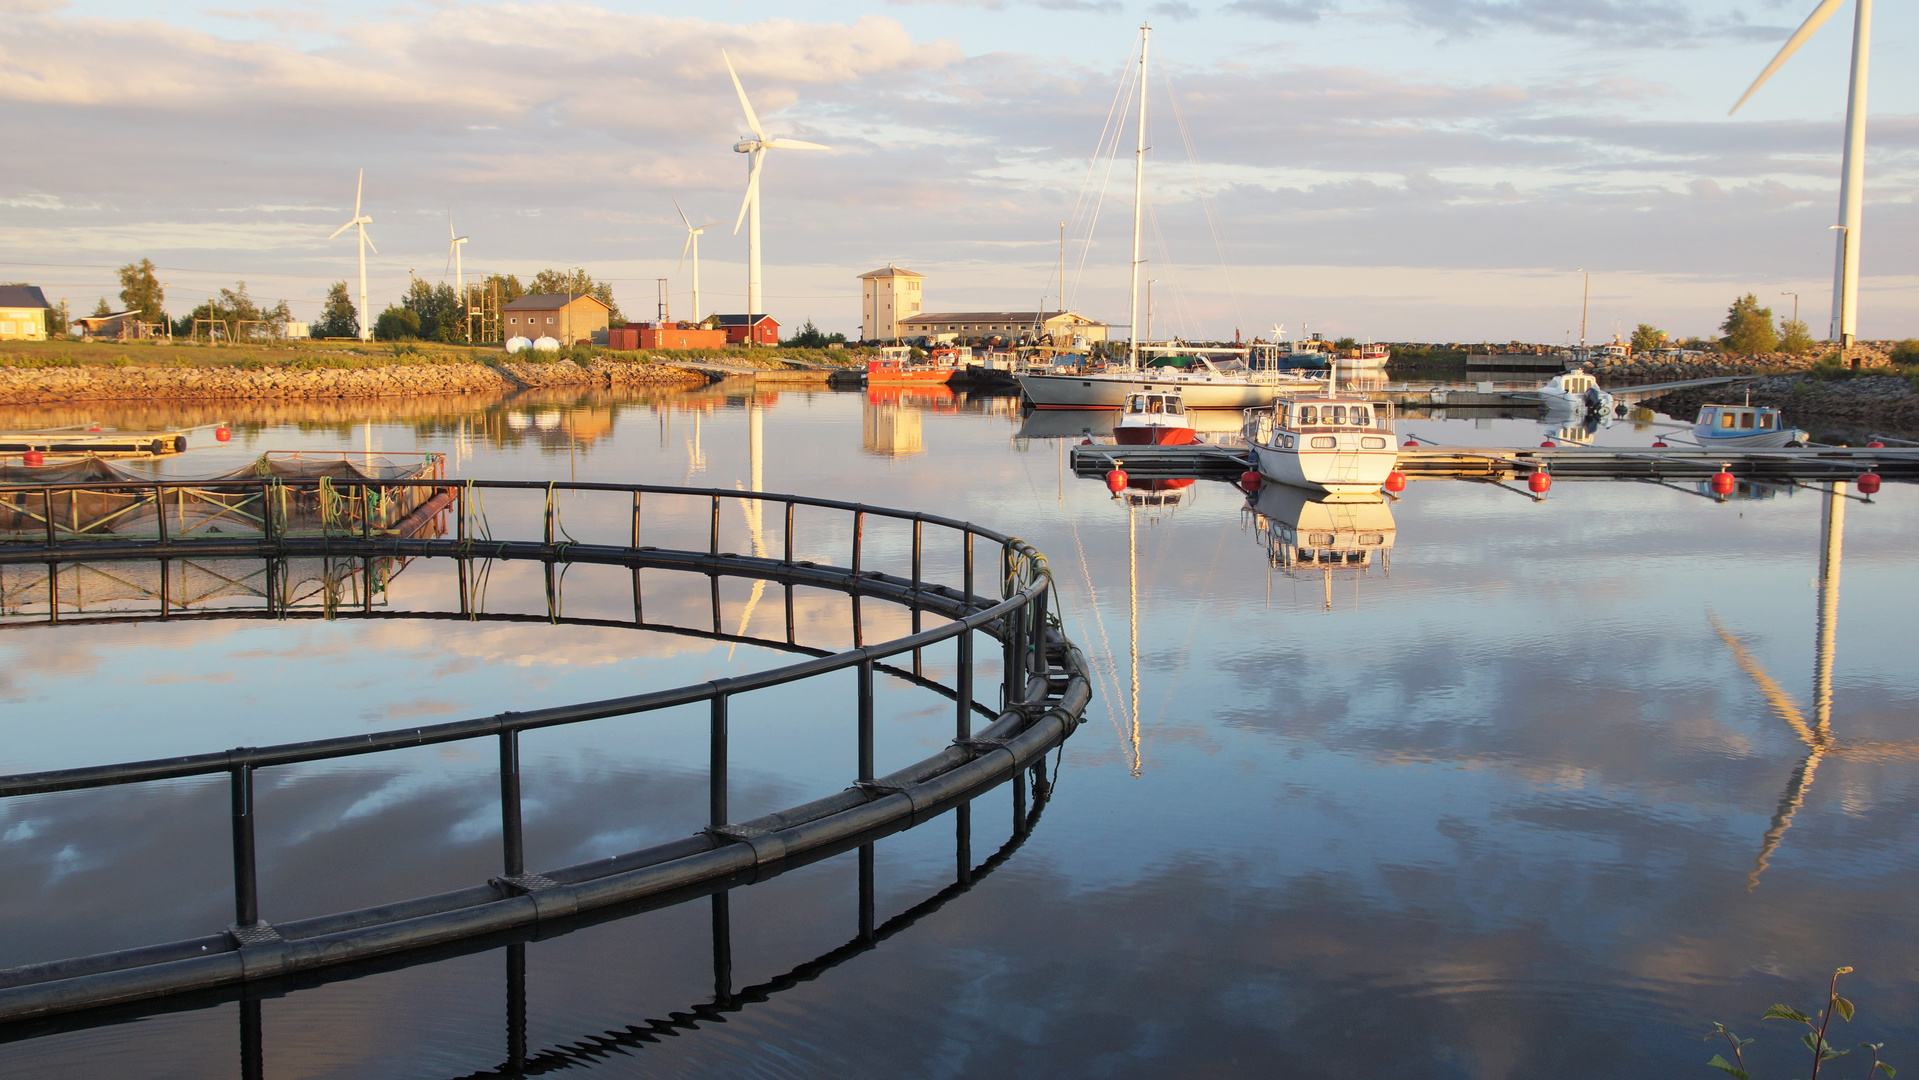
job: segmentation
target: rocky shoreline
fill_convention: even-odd
[[[1777,375],[1731,386],[1678,392],[1644,402],[1648,406],[1682,420],[1694,420],[1702,404],[1748,401],[1779,408],[1787,422],[1820,431],[1848,434],[1877,428],[1903,433],[1919,432],[1919,396],[1905,377],[1894,375],[1867,375],[1851,379],[1830,381],[1802,375]]]
[[[0,367],[0,406],[76,401],[325,398],[354,398],[508,392],[545,387],[606,387],[619,386],[693,387],[707,384],[708,375],[666,364],[629,362],[598,358],[581,364],[569,359],[545,363],[399,363],[375,367],[303,369],[288,368],[95,366]]]

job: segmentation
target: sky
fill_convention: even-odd
[[[1118,97],[1137,58],[1140,22],[1151,22],[1144,227],[1155,336],[1223,337],[1321,332],[1390,341],[1576,341],[1584,273],[1591,274],[1587,337],[1602,340],[1647,321],[1678,336],[1713,334],[1733,297],[1746,293],[1827,330],[1853,7],[1849,2],[1735,117],[1726,112],[1811,8],[1809,0],[940,0],[926,2],[436,3],[353,0],[224,7],[110,0],[0,0],[0,280],[36,283],[80,313],[119,290],[114,268],[145,257],[160,265],[174,315],[237,281],[311,319],[330,283],[357,277],[353,239],[328,235],[352,216],[356,175],[364,168],[371,308],[397,301],[411,275],[448,280],[449,216],[470,274],[579,267],[610,281],[628,318],[654,318],[664,277],[673,318],[691,315],[690,264],[676,202],[701,225],[701,314],[744,308],[745,236],[731,231],[744,194],[746,124],[720,54],[730,55],[767,131],[831,147],[769,153],[763,176],[765,307],[790,330],[803,321],[857,335],[859,273],[892,263],[924,272],[927,311],[1028,310],[1059,305],[1062,222],[1067,307],[1123,326],[1127,322],[1135,103]],[[1875,13],[1859,331],[1865,339],[1918,336],[1919,8],[1883,3]]]

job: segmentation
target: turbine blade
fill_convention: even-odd
[[[745,196],[733,232],[737,234],[757,193],[760,173],[764,158],[763,151],[754,151],[753,158]]]
[[[724,224],[724,221],[714,221],[704,224],[696,229],[690,230],[696,233],[700,233],[713,227]]]
[[[353,228],[359,223],[357,219],[344,224],[332,234],[330,235],[328,239],[336,238],[349,229]]]
[[[355,218],[361,216],[361,199],[363,190],[364,172],[363,168],[359,171],[356,189]]]
[[[694,239],[695,234],[689,230],[685,241],[679,263],[676,267],[676,274],[684,267],[687,254],[690,249]]]
[[[1786,42],[1768,65],[1729,111],[1729,115],[1737,111],[1796,51],[1807,40],[1832,16],[1843,0],[1822,0],[1799,28]]]
[[[749,126],[757,138],[764,141],[765,135],[758,119],[745,93],[742,85],[726,53],[722,49],[722,55],[737,92]]]
[[[677,211],[682,218],[683,223],[690,231],[692,227],[689,220],[675,198],[673,201]]]
[[[820,144],[782,137],[771,140],[767,145],[771,148],[828,150],[832,148]]]
[[[449,208],[448,213],[449,239],[454,239],[457,235],[454,229],[451,218],[450,207]]]
[[[379,254],[376,247],[371,240],[362,226],[360,233],[361,239],[376,255]]]

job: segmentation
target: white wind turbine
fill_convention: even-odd
[[[360,169],[356,191],[355,216],[328,238],[332,239],[351,228],[358,227],[359,259],[359,306],[360,336],[362,341],[371,341],[372,329],[368,311],[366,279],[366,250],[373,246],[366,232],[365,225],[371,223],[371,218],[361,213],[361,197],[363,189],[364,170]],[[378,254],[376,247],[373,253]]]
[[[748,222],[748,275],[747,316],[750,342],[752,315],[764,315],[761,291],[760,215],[759,182],[764,153],[771,149],[831,149],[823,145],[783,137],[769,139],[764,132],[724,49],[722,54],[739,97],[752,137],[739,140],[734,147],[735,152],[749,155],[749,172],[745,198],[733,232],[737,235],[742,221]]]
[[[1858,272],[1862,219],[1865,130],[1871,18],[1871,0],[1857,0],[1843,159],[1838,231],[1833,307],[1829,338],[1840,342],[1843,348],[1852,346],[1856,333]],[[1787,42],[1728,113],[1735,112],[1831,17],[1844,0],[1822,0]]]
[[[456,235],[449,210],[448,220],[450,240],[448,258],[453,269],[456,283],[456,292],[464,305],[462,256],[461,247],[469,242],[469,237]]]
[[[692,261],[691,290],[693,314],[697,323],[701,318],[700,314],[698,237],[709,228],[716,227],[724,222],[710,222],[697,228],[693,227],[675,198],[674,203],[687,229],[687,239],[683,249],[680,267],[684,267],[690,250]]]

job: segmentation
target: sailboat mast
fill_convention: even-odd
[[[1138,79],[1139,83],[1139,110],[1136,146],[1136,157],[1131,288],[1129,294],[1129,368],[1137,370],[1139,355],[1139,309],[1140,271],[1142,256],[1143,176],[1147,98],[1147,58],[1151,25],[1142,24],[1141,29],[1141,41]]]

